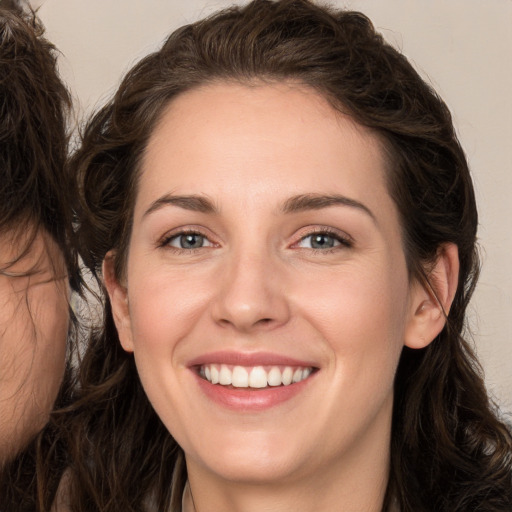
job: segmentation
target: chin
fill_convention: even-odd
[[[303,443],[296,444],[289,436],[256,435],[252,433],[246,433],[238,436],[232,432],[226,435],[229,442],[224,443],[217,436],[217,442],[212,442],[208,448],[195,453],[185,451],[187,463],[197,464],[210,473],[221,479],[242,484],[264,484],[272,482],[291,480],[304,471],[309,457]]]
[[[283,482],[293,480],[296,475],[303,469],[303,465],[284,461],[275,457],[261,458],[249,461],[233,461],[227,464],[215,465],[208,467],[209,472],[216,474],[217,478],[243,485],[253,485]]]

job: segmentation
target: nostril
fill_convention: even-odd
[[[239,328],[248,328],[261,327],[265,326],[270,325],[275,321],[271,318],[262,318],[250,323],[245,324],[239,321],[234,321],[227,318],[219,318],[219,323],[224,326],[228,326],[232,325]]]

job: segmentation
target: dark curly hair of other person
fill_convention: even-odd
[[[443,331],[427,348],[419,350],[404,349],[396,375],[389,482],[383,511],[396,502],[401,512],[465,512],[470,511],[503,512],[512,510],[512,442],[510,432],[487,396],[480,368],[465,335],[465,313],[479,273],[479,261],[476,243],[477,215],[474,192],[466,158],[455,133],[450,112],[438,95],[424,82],[402,54],[384,41],[364,14],[318,6],[306,0],[256,0],[244,6],[231,8],[173,32],[159,51],[144,58],[127,75],[112,100],[91,119],[84,132],[82,146],[73,157],[73,166],[80,180],[79,239],[83,261],[101,282],[101,264],[108,251],[115,249],[117,277],[123,276],[141,159],[149,138],[166,106],[181,93],[211,82],[264,83],[291,81],[311,87],[331,102],[332,106],[378,134],[386,147],[388,188],[400,214],[404,248],[411,277],[429,285],[429,269],[444,243],[457,244],[460,261],[460,274],[457,292]],[[154,412],[140,384],[133,358],[121,348],[106,295],[103,325],[92,335],[80,369],[80,388],[74,404],[56,416],[68,446],[69,497],[72,510],[106,512],[154,510],[181,510],[180,500],[186,476],[182,452]]]
[[[56,49],[43,36],[44,29],[33,12],[25,13],[12,7],[6,8],[4,3],[0,1],[0,164],[2,183],[0,190],[0,231],[13,229],[27,239],[27,232],[34,234],[41,226],[51,235],[64,253],[70,276],[76,278],[76,258],[70,248],[69,241],[72,235],[71,210],[69,206],[72,181],[65,172],[68,148],[67,115],[71,106],[69,93],[59,77],[56,67]],[[19,258],[30,248],[30,236],[20,252]]]

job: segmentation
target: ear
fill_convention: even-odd
[[[110,299],[114,321],[116,326],[121,344],[124,350],[128,352],[133,352],[133,345],[131,324],[128,300],[127,288],[123,284],[119,282],[115,274],[114,266],[115,258],[115,253],[109,250],[103,261],[102,268],[104,284]]]
[[[440,246],[435,263],[428,273],[428,284],[417,281],[412,285],[409,321],[406,328],[405,337],[405,345],[410,348],[419,349],[428,346],[444,328],[449,311],[457,289],[459,272],[458,247],[451,242]]]

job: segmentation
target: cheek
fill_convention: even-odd
[[[188,277],[164,274],[161,270],[153,272],[146,268],[143,274],[135,271],[131,272],[128,287],[128,297],[132,344],[135,362],[141,383],[149,400],[157,413],[171,432],[175,433],[176,428],[180,429],[181,422],[175,413],[176,410],[187,410],[184,394],[180,386],[180,378],[185,370],[179,363],[179,355],[182,342],[194,329],[208,300],[204,296],[204,288]]]
[[[182,272],[166,272],[156,268],[154,272],[147,268],[142,272],[134,270],[131,274],[128,289],[128,297],[130,320],[135,357],[141,363],[149,358],[155,359],[154,365],[164,361],[168,363],[181,339],[190,333],[202,314],[212,292],[212,287],[204,286],[204,279],[200,276],[194,275],[193,279],[189,274]]]
[[[373,264],[347,267],[328,276],[310,274],[296,291],[296,303],[300,309],[300,315],[306,319],[324,339],[326,349],[334,366],[333,371],[337,376],[348,384],[359,382],[378,387],[386,382],[390,387],[402,348],[407,317],[408,297],[408,280],[405,267]]]
[[[45,423],[58,391],[64,370],[68,321],[68,295],[66,285],[62,282],[52,282],[31,286],[27,289],[27,282],[22,285],[21,278],[14,289],[10,283],[1,282],[0,347],[0,400],[2,404],[2,420],[0,424],[0,454],[17,449]]]
[[[297,289],[301,296],[296,300],[300,303],[304,315],[330,338],[338,340],[341,346],[345,345],[374,343],[387,338],[395,339],[397,333],[403,332],[406,316],[408,297],[408,284],[406,272],[390,267],[380,268],[376,264],[347,266],[337,272],[326,274],[310,272]]]
[[[326,446],[341,448],[354,442],[358,435],[377,425],[385,431],[389,428],[394,380],[397,365],[402,350],[408,300],[408,280],[405,271],[394,272],[392,265],[383,273],[383,267],[373,266],[351,266],[329,276],[309,275],[295,291],[295,306],[299,316],[320,335],[326,360],[329,364],[326,373],[329,383],[319,400],[325,407],[318,407],[316,420],[311,428],[317,428],[317,434],[325,439]]]
[[[49,283],[32,289],[29,295],[29,302],[36,330],[37,359],[42,372],[49,378],[49,386],[55,390],[59,386],[64,367],[67,335],[69,326],[69,290],[65,281],[61,281]]]

